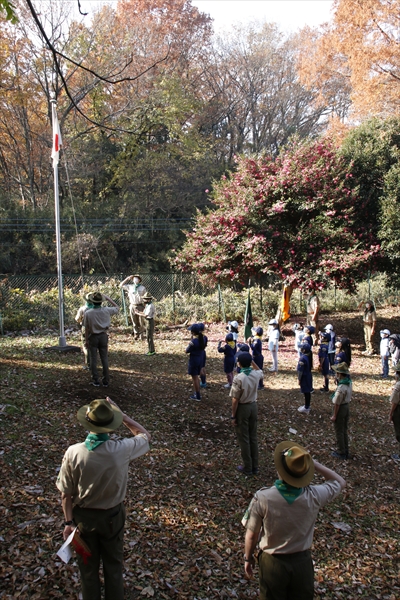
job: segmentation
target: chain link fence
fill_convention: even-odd
[[[248,289],[236,284],[231,287],[207,286],[201,283],[195,274],[181,273],[151,273],[142,275],[142,283],[155,299],[158,325],[164,325],[200,321],[243,320]],[[34,330],[58,327],[59,322],[58,305],[58,283],[56,275],[39,276],[35,275],[0,275],[0,324],[5,331]],[[99,275],[63,275],[64,319],[66,328],[75,325],[75,314],[84,301],[85,294],[91,291],[99,291],[111,297],[120,307],[119,315],[113,319],[113,324],[129,327],[129,301],[119,284],[126,278],[125,273],[111,276]],[[399,305],[399,291],[388,288],[384,275],[379,275],[360,284],[356,295],[348,295],[344,291],[333,288],[320,293],[322,312],[332,312],[336,310],[355,310],[360,302],[368,298],[372,299],[378,307],[388,303]],[[254,320],[262,322],[274,317],[281,299],[282,283],[277,280],[264,280],[262,284],[251,282],[250,293]],[[294,290],[291,300],[291,313],[295,315],[305,314],[304,299],[299,290]]]

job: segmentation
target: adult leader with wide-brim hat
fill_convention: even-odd
[[[301,488],[307,486],[312,480],[314,476],[314,465],[313,460],[309,452],[303,447],[292,441],[283,441],[276,446],[274,454],[274,460],[275,466],[282,480],[288,484],[296,488]]]
[[[103,295],[99,292],[88,292],[90,293],[86,294],[85,299],[92,304],[97,305],[101,304],[105,300],[104,299]]]
[[[83,406],[77,411],[77,418],[80,424],[88,430],[94,433],[109,433],[117,429],[123,423],[123,414],[119,408],[111,404],[107,400],[97,399],[88,404]]]
[[[347,363],[343,362],[340,363],[332,366],[332,369],[337,373],[343,374],[346,375],[350,375],[350,371],[348,366]]]

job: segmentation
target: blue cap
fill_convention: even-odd
[[[195,334],[201,333],[199,332],[201,331],[199,325],[199,324],[196,323],[189,326],[188,330]]]
[[[311,350],[311,346],[307,342],[300,344],[300,350],[303,352],[310,352]]]
[[[232,333],[228,333],[225,338],[225,341],[228,342],[233,341],[234,337],[233,339],[233,335]]]
[[[310,333],[310,334],[314,334],[315,332],[315,327],[310,325],[306,325],[305,328],[306,330],[307,328]]]
[[[198,326],[201,333],[202,332],[205,330],[205,326],[204,323],[200,322],[199,324],[198,322]]]
[[[240,352],[237,357],[238,362],[240,362],[240,365],[244,368],[250,367],[252,363],[253,358],[249,352]]]
[[[245,343],[240,343],[238,344],[239,352],[249,352],[250,350],[249,345]]]
[[[327,332],[323,332],[325,331],[321,332],[320,331],[319,335],[321,338],[329,342],[331,339],[331,335]]]

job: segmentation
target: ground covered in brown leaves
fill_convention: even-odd
[[[224,324],[209,326],[208,370],[209,387],[200,403],[188,399],[191,391],[184,352],[189,338],[187,330],[164,331],[156,336],[156,357],[144,356],[144,342],[134,342],[128,333],[113,331],[110,338],[111,385],[108,390],[92,388],[80,355],[49,352],[44,348],[57,342],[57,337],[22,336],[1,339],[1,442],[2,486],[0,501],[1,570],[0,599],[80,598],[79,574],[74,561],[64,566],[55,554],[62,542],[62,511],[55,481],[63,453],[69,444],[84,440],[85,434],[75,418],[76,409],[94,398],[109,395],[122,409],[150,430],[153,436],[152,452],[132,464],[126,503],[125,566],[126,598],[248,599],[258,597],[257,580],[247,581],[243,575],[243,530],[240,521],[254,491],[276,480],[271,454],[277,442],[289,437],[308,447],[317,460],[338,471],[348,480],[345,492],[319,514],[313,548],[315,564],[316,598],[360,598],[397,600],[400,596],[399,571],[399,492],[400,466],[390,456],[398,451],[392,425],[388,423],[388,397],[394,380],[380,380],[380,356],[362,357],[361,317],[356,314],[335,314],[323,319],[322,324],[334,322],[338,334],[347,335],[353,340],[354,361],[351,368],[354,384],[350,429],[352,461],[338,462],[330,456],[335,443],[329,395],[316,391],[313,395],[311,415],[297,413],[303,398],[296,385],[293,337],[288,334],[279,351],[279,374],[266,376],[266,389],[259,394],[259,441],[261,453],[260,476],[246,480],[235,470],[241,459],[230,420],[230,405],[220,357],[216,351],[217,341],[225,335]],[[399,333],[400,322],[393,309],[379,325]],[[314,387],[319,390],[321,376],[314,373]],[[68,341],[79,344],[79,336]]]

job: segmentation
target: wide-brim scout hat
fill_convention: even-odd
[[[97,399],[91,402],[90,404],[82,406],[77,412],[77,418],[80,424],[82,425],[88,430],[95,433],[108,433],[113,431],[119,427],[123,420],[123,414],[119,408],[111,404],[107,400]]]
[[[103,295],[99,292],[91,292],[86,295],[85,299],[89,302],[93,304],[101,304],[103,301]]]
[[[280,477],[288,484],[294,487],[299,488],[307,486],[312,480],[314,476],[314,463],[310,454],[305,448],[292,441],[283,441],[277,445],[274,454],[274,463]]]
[[[146,300],[152,300],[153,298],[153,296],[151,294],[147,293],[141,297],[143,298],[141,299]]]
[[[347,363],[343,362],[332,366],[332,368],[335,372],[345,374],[349,374],[350,372]]]
[[[139,278],[141,282],[142,280],[142,279],[141,275],[136,273],[136,274],[133,275],[133,278]]]

